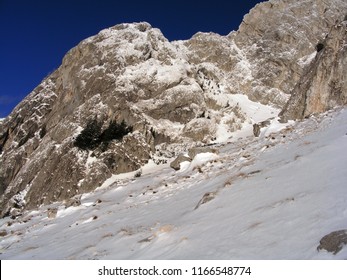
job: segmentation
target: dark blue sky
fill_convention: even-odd
[[[188,39],[198,31],[210,32],[210,31],[225,35],[231,31],[237,29],[243,17],[260,0],[230,0],[200,1],[178,0],[174,1],[128,0],[121,1],[97,0],[62,0],[58,1],[28,0],[0,0],[0,118],[8,115],[16,105],[38,85],[42,79],[59,66],[65,53],[84,39],[97,33],[102,29],[124,22],[148,21],[153,27],[158,27],[169,40]]]

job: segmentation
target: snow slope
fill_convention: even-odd
[[[141,177],[128,176],[114,177],[97,190],[82,197],[82,205],[68,208],[58,203],[27,213],[17,221],[7,218],[0,220],[0,231],[9,233],[0,240],[1,259],[347,259],[347,246],[335,255],[316,249],[322,237],[333,231],[347,228],[347,163],[346,159],[347,139],[347,109],[326,113],[286,127],[279,125],[275,119],[270,127],[262,129],[260,138],[253,138],[250,126],[237,134],[226,144],[218,146],[219,154],[200,154],[188,167],[176,172],[166,165],[144,168]],[[47,218],[47,208],[59,207],[56,218]]]

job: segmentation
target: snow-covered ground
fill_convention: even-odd
[[[150,165],[144,168],[140,178],[132,174],[113,177],[102,186],[93,192],[82,196],[82,205],[68,208],[58,203],[29,212],[17,220],[7,218],[0,220],[0,232],[8,234],[0,240],[1,259],[347,259],[347,246],[336,255],[323,251],[316,251],[320,239],[330,232],[347,228],[347,163],[346,159],[347,141],[347,109],[335,111],[284,127],[274,120],[271,126],[262,130],[259,138],[252,137],[251,126],[246,127],[218,148],[219,154],[200,154],[189,164],[182,164],[181,171],[175,171],[167,165],[156,166]],[[57,217],[47,218],[47,208],[58,207]]]

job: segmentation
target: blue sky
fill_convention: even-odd
[[[260,0],[239,0],[191,1],[183,0],[169,1],[132,0],[122,1],[96,0],[62,0],[58,1],[24,0],[0,0],[0,117],[6,117],[20,101],[32,91],[41,81],[45,77],[59,66],[65,53],[84,39],[97,33],[102,29],[124,22],[148,21],[153,27],[158,27],[169,40],[188,39],[198,31],[210,32],[210,31],[225,35],[231,31],[237,29],[243,17]]]

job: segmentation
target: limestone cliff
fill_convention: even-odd
[[[316,45],[324,39],[336,21],[341,21],[345,17],[347,9],[347,2],[338,0],[305,0],[301,1],[284,0],[280,1],[269,1],[259,4],[246,15],[238,31],[229,35],[229,38],[234,38],[236,44],[245,50],[246,55],[252,66],[252,75],[254,79],[251,83],[250,87],[247,91],[250,98],[267,102],[271,102],[282,106],[288,98],[291,91],[301,78],[303,74],[305,66],[305,59],[316,51]]]
[[[219,104],[211,90],[203,88],[203,84],[209,81],[195,65],[189,64],[185,55],[177,50],[162,34],[158,29],[153,28],[147,23],[134,23],[117,25],[83,41],[67,53],[60,67],[23,100],[0,125],[0,140],[1,154],[0,171],[1,183],[0,187],[2,215],[9,214],[12,210],[16,213],[24,207],[31,208],[57,200],[62,200],[94,189],[102,184],[110,175],[137,170],[158,152],[169,157],[175,155],[175,149],[165,151],[157,146],[161,144],[185,143],[185,145],[196,142],[207,143],[214,138],[216,127],[226,113],[229,117],[230,130],[235,129],[234,124],[243,120],[243,113],[238,111],[237,106],[232,104],[220,111],[225,104]],[[100,125],[98,138],[114,122],[119,123],[123,122],[132,129],[120,139],[99,144],[86,149],[81,149],[75,145],[76,137],[94,121]],[[219,83],[218,78],[214,77],[212,83]],[[226,92],[220,89],[221,94]]]
[[[292,92],[290,100],[283,109],[280,114],[284,122],[290,119],[301,119],[315,113],[323,112],[333,108],[339,105],[347,105],[347,20],[334,25],[325,39],[321,43],[317,45],[317,51],[312,61],[307,66],[302,76],[299,80]]]

